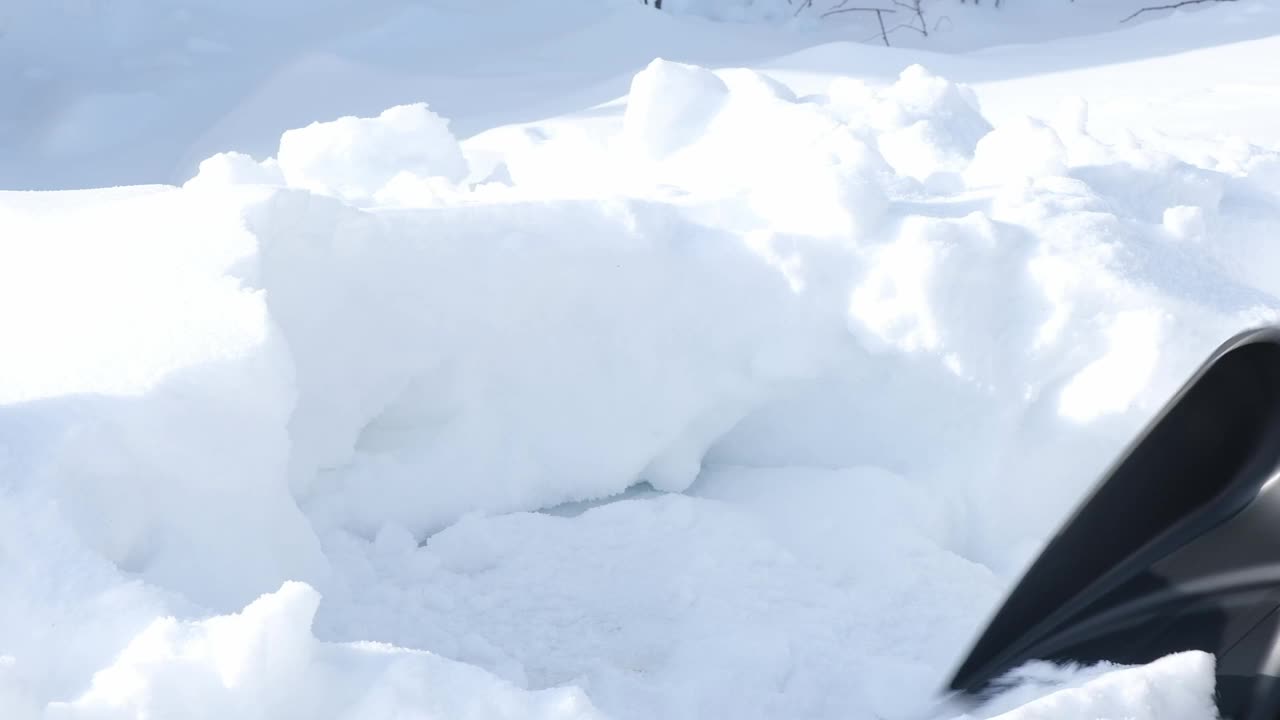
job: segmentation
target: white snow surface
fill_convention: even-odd
[[[104,4],[25,0],[0,17],[0,86],[21,100],[0,110],[0,183],[20,189],[0,195],[0,718],[487,718],[1198,719],[1215,717],[1212,655],[1184,652],[1141,667],[1027,665],[981,705],[946,696],[940,688],[1021,570],[1125,443],[1221,340],[1280,315],[1280,136],[1275,134],[1280,10],[1259,0],[1150,16],[1114,31],[1118,3],[1032,4],[1062,21],[1051,34],[1027,7],[949,9],[951,29],[891,50],[847,41],[864,19],[822,24],[775,3],[671,1],[663,13],[636,3],[375,2]],[[976,49],[985,33],[1030,44]]]

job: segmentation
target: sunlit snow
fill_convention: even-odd
[[[1280,317],[1280,6],[1249,0],[1119,21],[1142,2],[1009,0],[1000,7],[927,1],[930,36],[896,29],[886,49],[870,17],[808,13],[784,0],[669,0],[663,10],[629,1],[291,0],[268,2],[18,0],[0,16],[0,309],[0,718],[113,718],[593,718],[1188,720],[1213,717],[1213,656],[1186,652],[1140,667],[1023,667],[1005,694],[979,702],[944,694],[948,676],[1025,565],[1120,449],[1222,339]]]

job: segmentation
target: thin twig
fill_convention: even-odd
[[[870,36],[863,40],[862,42],[869,42],[875,39],[884,37],[894,33],[901,29],[908,29],[918,31],[918,29],[912,25],[903,23],[892,27],[889,27],[885,33],[877,33],[876,35]]]
[[[1173,4],[1159,6],[1145,7],[1138,10],[1120,21],[1122,24],[1129,21],[1145,12],[1176,9],[1187,5],[1198,4],[1206,2],[1236,2],[1236,0],[1183,0]]]
[[[852,8],[846,8],[829,10],[823,13],[820,17],[825,17],[836,14],[848,12],[874,12],[878,14],[881,13],[892,13],[897,12],[891,9],[858,7],[854,7]]]

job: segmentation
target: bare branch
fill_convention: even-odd
[[[876,10],[876,15],[881,31],[882,38],[886,47],[890,45],[887,32],[885,28],[883,17],[883,11],[879,10]],[[893,12],[892,10],[887,12]]]
[[[1125,23],[1146,12],[1177,9],[1184,6],[1209,2],[1236,2],[1236,0],[1180,0],[1182,1],[1167,5],[1145,7],[1138,10],[1120,21],[1121,23]]]
[[[823,13],[820,17],[826,17],[831,15],[849,12],[863,12],[888,13],[895,13],[896,10],[881,8],[853,7],[851,8],[842,8],[829,10]]]
[[[883,36],[891,35],[896,32],[903,29],[907,29],[919,32],[919,29],[913,25],[904,23],[900,23],[900,24],[890,27],[883,33],[878,33],[868,37],[861,42],[869,42]]]

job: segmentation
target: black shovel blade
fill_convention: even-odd
[[[979,693],[1001,675],[1027,661],[1146,663],[1175,651],[1200,650],[1216,654],[1219,709],[1225,718],[1280,719],[1280,482],[1274,481],[1280,473],[1280,329],[1270,328],[1241,334],[1218,349],[1119,459],[1039,556],[1001,607],[952,679],[952,689]]]

